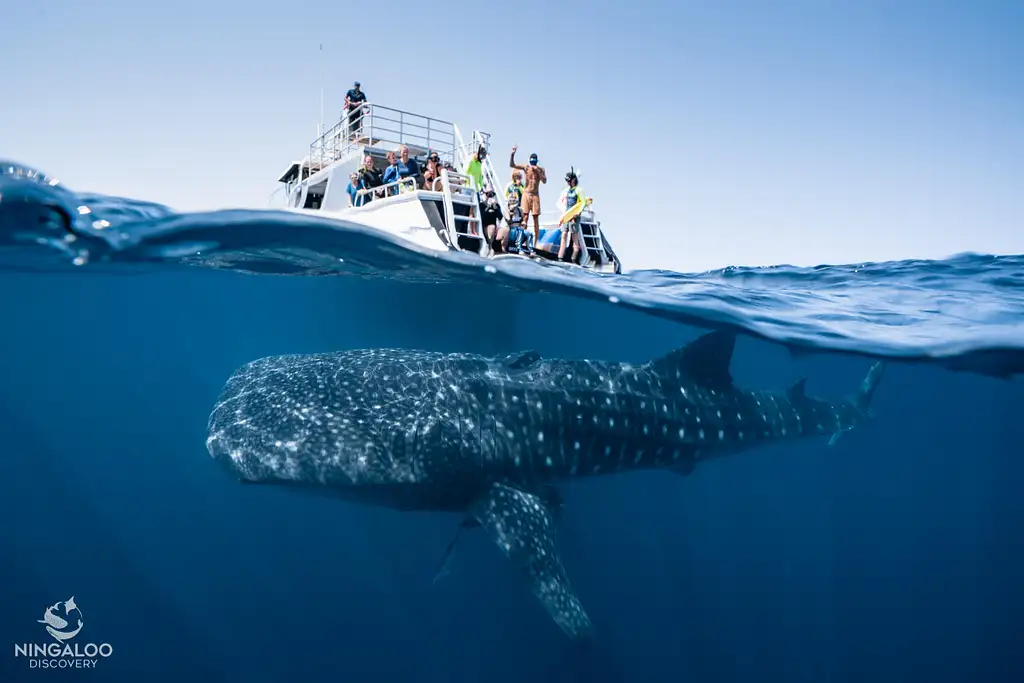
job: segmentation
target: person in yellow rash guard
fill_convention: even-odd
[[[581,213],[577,213],[571,219],[561,221],[561,236],[558,257],[560,261],[564,259],[565,250],[570,239],[572,243],[572,262],[576,263],[583,248],[581,233]],[[564,176],[568,186],[561,196],[564,201],[564,211],[568,212],[578,204],[582,207],[592,204],[592,198],[587,198],[579,187],[578,177],[573,169]]]

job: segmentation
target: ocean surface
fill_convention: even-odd
[[[146,201],[73,192],[40,172],[0,161],[0,455],[5,466],[0,484],[0,642],[0,680],[203,681],[524,681],[1024,681],[1024,328],[1024,256],[961,255],[949,260],[725,269],[702,273],[643,271],[605,277],[551,264],[420,252],[354,226],[290,213],[244,210],[184,214]],[[465,533],[447,574],[435,582],[435,569],[460,520],[452,515],[398,512],[237,483],[209,458],[205,446],[207,418],[226,378],[240,365],[263,356],[380,347],[502,354],[533,348],[543,356],[647,362],[715,327],[740,330],[732,374],[743,387],[781,390],[806,376],[811,395],[852,393],[875,357],[892,360],[874,401],[875,420],[827,447],[827,437],[761,448],[701,465],[690,477],[648,471],[572,481],[558,537],[565,567],[598,632],[594,646],[582,650],[564,637],[499,550],[479,530]],[[85,625],[76,640],[112,646],[93,669],[43,672],[15,653],[18,644],[55,642],[42,622],[47,608],[73,597]],[[620,253],[629,230],[610,233]]]

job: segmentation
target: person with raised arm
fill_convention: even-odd
[[[529,165],[518,165],[515,161],[517,146],[513,146],[510,158],[510,168],[523,171],[525,175],[525,186],[523,192],[521,206],[525,220],[524,227],[528,228],[530,215],[534,216],[534,243],[538,245],[540,240],[539,229],[540,204],[539,191],[539,184],[547,182],[545,169],[539,165],[539,159],[536,153],[530,154]]]

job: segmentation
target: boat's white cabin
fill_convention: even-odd
[[[291,163],[278,180],[282,185],[272,197],[272,206],[351,220],[405,239],[430,249],[468,251],[487,257],[494,254],[483,234],[475,180],[455,169],[465,169],[475,151],[481,145],[489,149],[489,135],[475,130],[468,141],[464,141],[457,126],[452,123],[366,102],[355,116],[345,113],[340,121],[311,143],[307,158]],[[367,156],[383,175],[388,166],[387,153],[397,152],[405,146],[421,173],[350,194],[350,175],[358,172]],[[580,266],[604,272],[621,272],[619,261],[607,243],[591,209],[582,215],[581,229],[585,247]],[[505,217],[508,213],[504,189],[488,154],[481,168],[485,185],[493,187]],[[422,175],[431,153],[436,154],[445,167],[434,187],[424,187]],[[543,226],[537,256],[554,258],[544,247],[552,240],[548,230],[557,229],[557,216]]]

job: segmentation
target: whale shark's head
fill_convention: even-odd
[[[210,455],[242,481],[257,483],[298,483],[342,486],[355,484],[372,473],[379,423],[369,418],[368,409],[373,407],[361,399],[364,379],[355,372],[338,371],[325,355],[266,357],[242,366],[227,381],[209,419],[207,445]]]
[[[243,365],[229,378],[211,414],[208,427],[207,446],[211,456],[244,482],[329,486],[333,488],[377,488],[410,484],[429,476],[431,455],[459,448],[453,440],[459,434],[455,404],[460,394],[452,387],[456,374],[479,371],[480,361],[447,360],[439,354],[393,350],[356,350],[336,353],[268,357]]]

